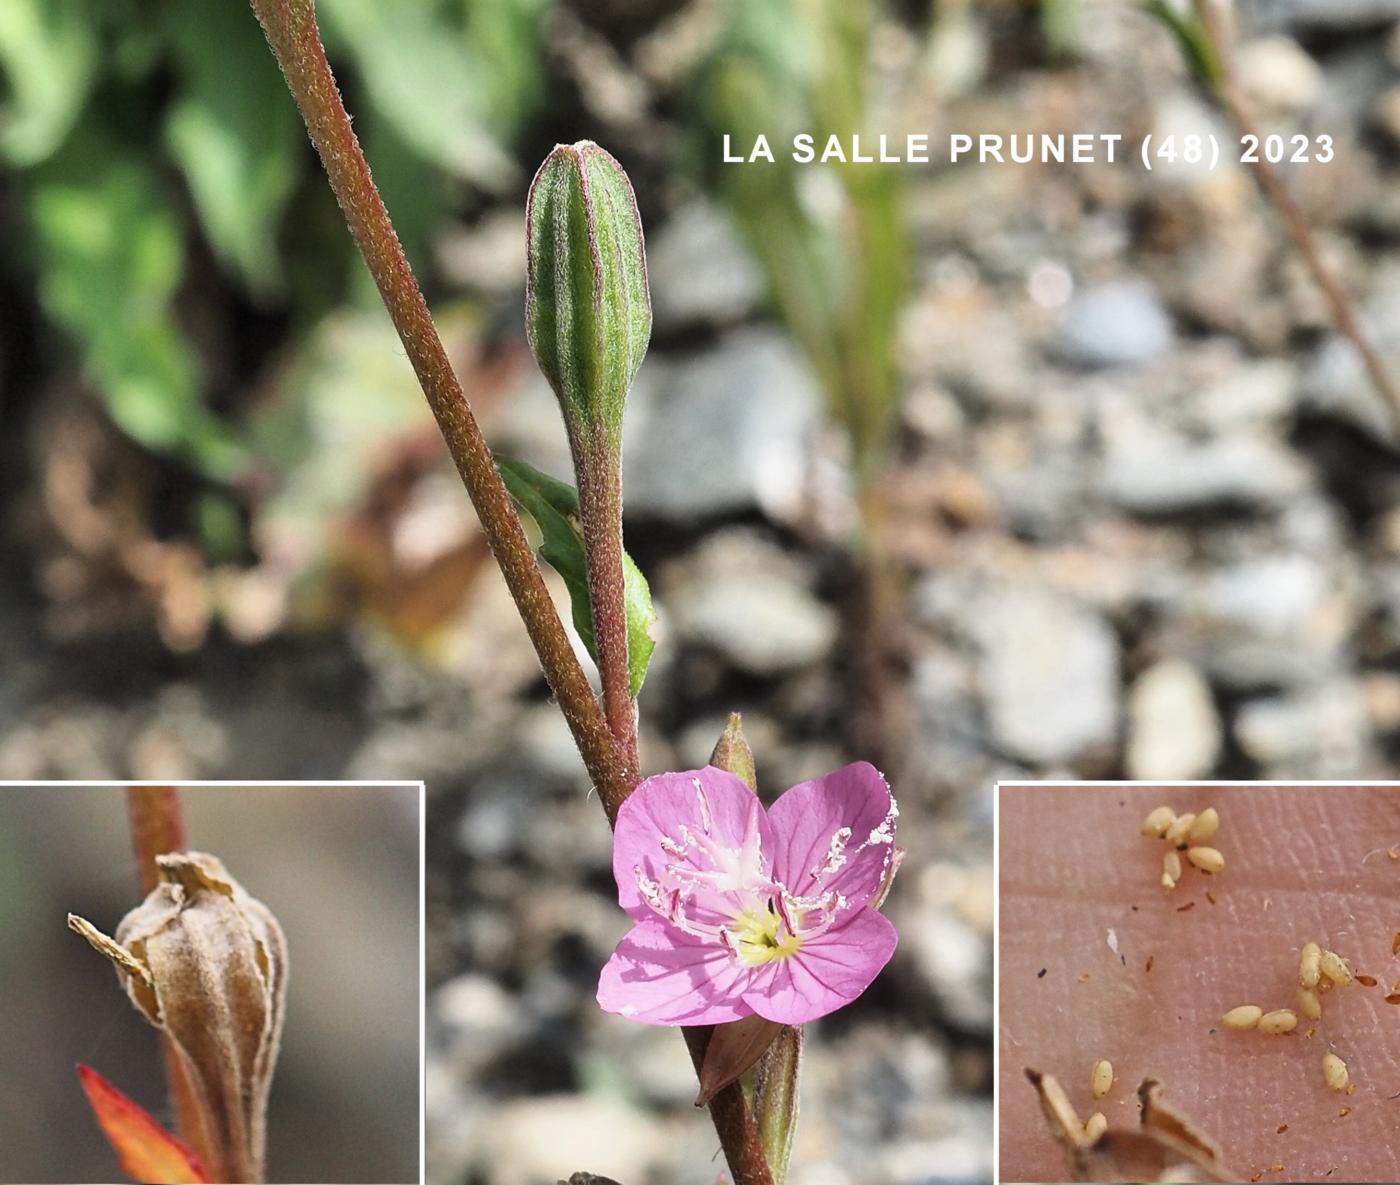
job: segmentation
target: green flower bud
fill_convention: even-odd
[[[532,181],[527,205],[528,267],[526,306],[527,336],[536,360],[559,398],[569,434],[575,440],[601,428],[618,451],[625,396],[645,354],[651,331],[651,312],[642,229],[631,184],[624,170],[610,154],[589,140],[554,148]]]

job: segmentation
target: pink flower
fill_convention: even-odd
[[[645,780],[622,805],[614,832],[614,868],[621,906],[636,923],[602,970],[597,998],[603,1009],[652,1025],[722,1024],[756,1014],[775,1022],[797,1025],[827,1014],[859,997],[890,958],[898,941],[893,925],[874,908],[893,866],[897,807],[880,772],[863,761],[787,790],[768,811],[737,776],[715,768],[658,775]]]

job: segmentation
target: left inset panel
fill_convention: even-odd
[[[0,786],[0,1182],[202,1181],[420,1182],[423,788],[421,783],[192,783],[174,786],[44,783]]]

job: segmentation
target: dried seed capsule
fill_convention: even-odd
[[[1258,1025],[1259,1031],[1271,1035],[1279,1035],[1287,1033],[1296,1028],[1298,1021],[1296,1013],[1288,1009],[1278,1009],[1265,1014],[1260,1019]]]
[[[175,852],[156,856],[160,881],[143,903],[125,915],[112,940],[72,914],[68,924],[115,964],[118,976],[139,1011],[168,1036],[200,1099],[216,1180],[262,1181],[266,1106],[279,1046],[284,1011],[287,956],[282,929],[268,909],[244,890],[216,857],[198,852]]]
[[[1231,1009],[1222,1018],[1222,1022],[1227,1029],[1242,1031],[1255,1028],[1264,1014],[1262,1008],[1254,1005],[1242,1005]]]
[[[1164,805],[1156,808],[1147,815],[1141,826],[1141,833],[1146,836],[1162,837],[1166,832],[1176,821],[1175,812],[1169,807]]]
[[[1184,843],[1188,834],[1196,819],[1196,815],[1192,812],[1178,816],[1166,832],[1165,836],[1166,840],[1175,845]]]
[[[1349,1083],[1349,1076],[1347,1067],[1344,1061],[1333,1053],[1328,1052],[1322,1059],[1322,1070],[1323,1076],[1328,1086],[1335,1091],[1342,1092],[1347,1090]]]
[[[1114,1079],[1113,1067],[1107,1059],[1099,1059],[1094,1064],[1091,1070],[1091,1093],[1095,1099],[1104,1097],[1111,1089]]]
[[[1300,956],[1299,985],[1307,989],[1313,989],[1317,987],[1320,973],[1320,963],[1321,949],[1316,942],[1309,942],[1302,948]]]
[[[1338,986],[1345,986],[1351,982],[1352,974],[1344,960],[1334,952],[1329,950],[1322,950],[1320,958],[1320,967],[1322,974]]]
[[[1175,887],[1182,874],[1182,868],[1180,859],[1176,851],[1172,850],[1167,852],[1164,856],[1162,882],[1163,886],[1170,889]]]
[[[1210,847],[1190,847],[1187,852],[1187,857],[1190,862],[1202,871],[1208,873],[1218,873],[1222,871],[1225,865],[1224,857],[1218,850]]]
[[[1087,1143],[1091,1144],[1097,1141],[1107,1129],[1107,1121],[1102,1112],[1094,1112],[1084,1124],[1084,1138]]]
[[[1315,991],[1300,987],[1296,990],[1299,1010],[1303,1015],[1312,1020],[1321,1019],[1322,1013],[1320,999]]]
[[[1189,830],[1188,839],[1193,844],[1200,844],[1212,838],[1218,829],[1219,825],[1219,815],[1215,808],[1210,807],[1198,815]]]

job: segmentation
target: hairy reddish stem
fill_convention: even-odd
[[[1276,168],[1258,153],[1251,161],[1261,190],[1280,215],[1298,253],[1324,297],[1335,326],[1355,346],[1372,384],[1386,405],[1394,433],[1400,438],[1400,388],[1385,364],[1337,276],[1323,256],[1304,213]],[[1231,40],[1213,0],[1195,0],[1195,12],[1219,66],[1221,75],[1213,89],[1241,138],[1248,137],[1263,141],[1235,74]]]
[[[175,786],[131,786],[126,792],[133,851],[137,864],[139,885],[143,894],[149,894],[159,881],[155,856],[174,851],[186,851],[187,845],[181,791]],[[169,1038],[161,1036],[163,1063],[178,1135],[217,1176],[225,1169],[218,1160],[216,1147],[207,1128],[204,1111],[180,1055]]]
[[[636,781],[576,658],[515,511],[388,216],[350,122],[322,46],[311,0],[251,0],[325,169],[353,237],[366,262],[429,403],[528,632],[546,678],[572,731],[573,739],[611,817]]]
[[[630,690],[629,649],[622,532],[622,496],[620,464],[604,431],[597,430],[591,440],[576,443],[572,449],[580,496],[580,515],[604,712],[611,734],[621,750],[626,774],[632,785],[639,780],[636,709]]]
[[[710,1114],[736,1185],[776,1185],[764,1153],[761,1136],[740,1084],[736,1081],[716,1092],[708,1103]],[[682,1031],[698,1077],[704,1062],[704,1055],[714,1030],[713,1026],[685,1027]]]

